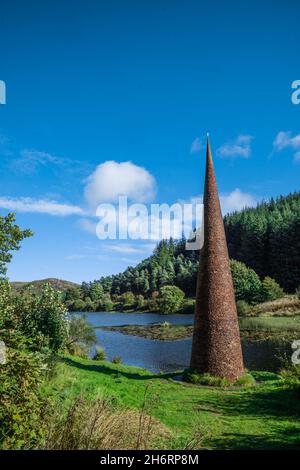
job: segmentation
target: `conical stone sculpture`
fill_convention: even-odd
[[[240,377],[244,372],[243,358],[242,354],[238,321],[230,264],[224,227],[209,141],[207,146],[204,200],[204,244],[200,254],[197,284],[194,329],[191,360],[190,368],[200,373],[207,373],[233,381]]]

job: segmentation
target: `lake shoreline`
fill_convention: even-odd
[[[193,325],[187,325],[183,324],[179,325],[164,322],[162,323],[151,323],[146,325],[132,324],[128,324],[112,326],[102,326],[96,327],[107,331],[118,332],[127,335],[141,337],[147,339],[161,341],[177,341],[191,338],[193,334]],[[251,322],[246,322],[242,319],[240,319],[240,331],[242,339],[253,340],[274,340],[274,339],[290,341],[296,339],[300,327],[300,324],[297,325],[297,329],[293,330],[287,324],[285,328],[281,326],[277,328],[264,325],[262,319],[261,326],[258,320]],[[243,327],[243,323],[247,324]]]

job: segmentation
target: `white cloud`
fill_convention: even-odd
[[[98,166],[94,172],[89,176],[85,190],[85,197],[88,204],[92,207],[96,207],[99,203],[106,202],[116,202],[120,195],[125,195],[130,199],[136,202],[145,202],[151,200],[155,194],[155,179],[147,170],[128,161],[120,163],[113,161],[107,161]]]
[[[217,149],[217,155],[222,158],[237,158],[235,157],[249,158],[251,155],[251,144],[253,137],[249,135],[239,135],[236,139],[228,142],[223,145]]]
[[[80,207],[73,205],[61,203],[52,200],[42,199],[35,199],[27,197],[16,198],[6,197],[0,197],[0,206],[1,208],[13,211],[21,212],[42,213],[55,216],[81,215],[85,212]]]
[[[192,142],[190,150],[190,153],[197,153],[204,149],[205,147],[204,141],[198,137],[197,136],[193,142]]]
[[[294,161],[299,163],[300,159],[300,134],[294,135],[293,137],[291,132],[290,131],[284,132],[286,131],[280,131],[277,135],[273,143],[273,149],[275,152],[279,152],[285,149],[289,148],[297,151],[294,155]]]
[[[220,194],[220,202],[222,210],[223,215],[236,211],[239,211],[246,207],[251,207],[256,205],[258,201],[256,197],[249,193],[243,192],[238,188],[227,194]]]

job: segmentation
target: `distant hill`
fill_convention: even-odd
[[[48,283],[54,288],[61,291],[65,291],[70,288],[79,286],[80,285],[69,281],[53,278],[47,278],[45,279],[40,280],[36,280],[29,282],[23,282],[21,281],[11,282],[12,289],[17,293],[18,293],[25,288],[29,287],[30,286],[33,290],[33,291],[38,293],[41,289],[44,284]]]

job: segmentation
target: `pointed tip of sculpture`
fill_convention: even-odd
[[[210,135],[208,131],[206,135],[207,137],[207,149],[210,149]]]
[[[208,161],[212,163],[212,156],[210,142],[210,137],[208,132],[207,134],[207,149],[206,147],[207,161]]]

